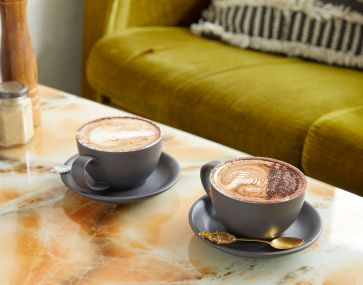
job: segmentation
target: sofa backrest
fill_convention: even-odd
[[[109,27],[112,31],[119,30],[126,27],[145,26],[181,26],[188,25],[198,19],[203,8],[204,8],[209,4],[210,0],[111,0],[112,9],[112,15],[110,19]]]
[[[114,33],[130,27],[145,26],[184,26],[188,25],[199,18],[202,10],[208,6],[211,0],[84,0],[84,22],[83,45],[83,94],[92,92],[85,78],[85,65],[89,54],[93,46],[99,38],[106,34]],[[95,97],[89,95],[86,97]]]

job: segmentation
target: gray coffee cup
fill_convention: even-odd
[[[84,145],[77,140],[77,144],[79,155],[72,164],[71,171],[72,177],[80,187],[93,191],[102,191],[110,188],[114,188],[118,190],[127,190],[142,185],[155,169],[160,158],[162,146],[162,141],[161,136],[152,144],[141,149],[121,152],[99,150],[90,148]]]
[[[303,190],[297,197],[284,201],[279,201],[268,203],[262,203],[238,200],[228,196],[220,191],[210,182],[212,170],[220,165],[221,161],[211,161],[202,167],[200,173],[202,184],[207,194],[210,198],[214,209],[218,219],[224,224],[228,231],[242,237],[246,236],[258,238],[269,239],[277,237],[291,225],[295,221],[299,214],[303,205],[306,185],[306,177],[296,168],[290,165],[303,179]]]

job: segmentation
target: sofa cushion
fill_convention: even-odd
[[[299,56],[327,63],[359,68],[363,69],[363,13],[359,12],[363,7],[363,3],[353,0],[349,1],[325,0],[325,4],[318,0],[297,0],[293,1],[279,0],[212,0],[210,7],[204,11],[203,15],[198,24],[194,24],[190,27],[195,34],[218,39],[230,44],[243,48],[251,48],[257,50],[286,54],[290,56]]]
[[[95,45],[88,62],[87,70],[89,82],[97,91],[110,97],[119,105],[135,113],[211,139],[252,154],[277,158],[300,166],[302,149],[306,134],[312,123],[324,114],[342,108],[351,107],[363,103],[363,73],[359,71],[329,66],[297,59],[239,49],[217,42],[193,36],[186,28],[173,28],[149,27],[128,29],[124,32],[104,38]]]
[[[313,124],[308,133],[304,147],[302,162],[303,168],[307,174],[320,180],[329,181],[330,183],[352,191],[363,196],[363,107],[358,107],[347,109],[330,113],[322,117]]]

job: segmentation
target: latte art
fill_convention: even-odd
[[[231,171],[220,177],[219,181],[221,185],[223,185],[224,189],[228,191],[232,191],[240,194],[249,196],[262,198],[265,196],[267,181],[266,173],[262,169],[254,167],[252,165],[241,169],[237,168],[231,170]]]
[[[112,126],[104,126],[98,127],[92,130],[89,135],[89,139],[94,143],[100,145],[112,145],[116,142],[122,140],[126,140],[136,138],[145,138],[150,137],[155,135],[154,131],[139,129],[141,130],[133,130],[127,131],[129,130],[124,129],[122,125]]]
[[[105,118],[93,121],[87,124],[78,131],[77,138],[80,143],[90,148],[105,151],[130,151],[144,148],[156,141],[160,138],[160,132],[157,126],[145,120],[136,118],[126,117],[113,117],[109,118]]]
[[[225,163],[216,169],[212,175],[212,182],[217,189],[231,197],[240,200],[245,200],[259,202],[263,202],[287,200],[291,199],[303,191],[303,177],[293,168],[285,163],[274,160],[255,158],[233,160]]]

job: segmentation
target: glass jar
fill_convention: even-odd
[[[13,81],[0,83],[0,146],[4,147],[8,147],[16,145],[25,144],[33,137],[34,132],[31,100],[27,95],[27,87],[19,82]]]

